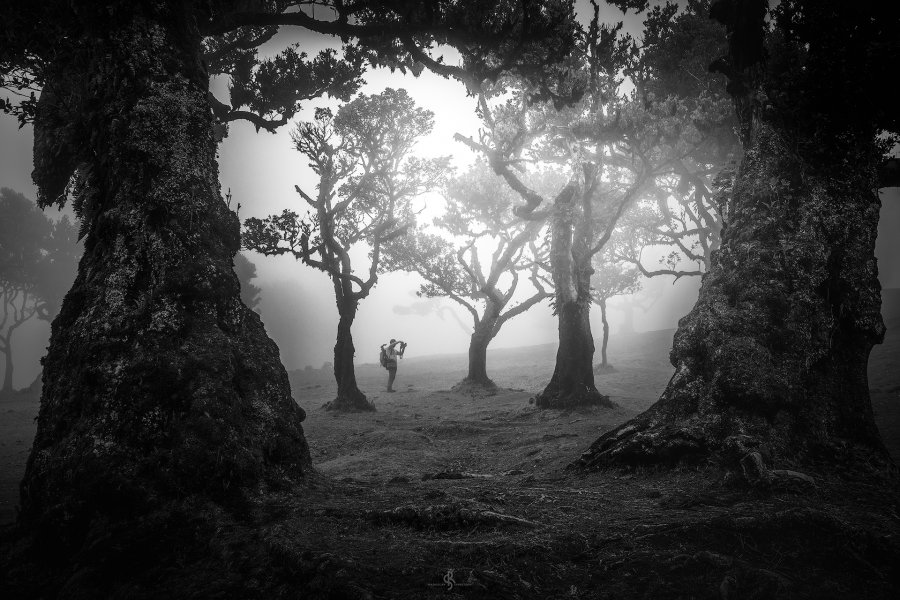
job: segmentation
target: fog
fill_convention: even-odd
[[[247,251],[259,274],[254,283],[262,289],[259,310],[270,336],[278,343],[285,368],[319,367],[331,361],[338,318],[331,281],[325,274],[306,267],[291,257],[267,257]],[[358,363],[376,362],[379,345],[394,337],[409,342],[408,356],[466,352],[472,316],[449,300],[418,298],[419,277],[400,272],[382,275],[370,296],[361,302],[353,331]],[[219,148],[222,195],[230,188],[233,208],[239,207],[239,218],[264,217],[287,208],[300,212],[305,206],[294,191],[295,184],[314,192],[315,180],[303,157],[292,148],[290,124],[274,134],[256,132],[250,123],[231,122],[228,135]],[[361,93],[374,94],[387,87],[406,88],[417,105],[435,112],[435,128],[417,149],[421,156],[453,155],[457,168],[470,164],[475,158],[465,147],[453,141],[453,134],[475,135],[479,127],[473,98],[467,97],[464,85],[425,72],[418,79],[382,69],[368,72]],[[673,284],[671,276],[644,280],[645,295],[656,299],[647,312],[637,309],[633,316],[635,332],[676,328],[678,319],[689,311],[698,294],[699,278],[685,277]],[[18,128],[14,118],[0,114],[0,186],[10,187],[34,199],[36,190],[30,179],[32,127]],[[900,287],[900,192],[895,188],[884,193],[877,249],[882,286],[888,288]],[[491,346],[496,348],[556,343],[557,324],[546,301],[505,325]],[[15,388],[27,386],[40,371],[39,360],[48,343],[49,323],[33,320],[15,333]],[[325,46],[323,38],[294,31],[277,36],[262,50],[283,48],[288,41],[298,41],[310,55]],[[622,308],[633,299],[626,297],[610,301],[609,319],[613,336],[628,328],[628,315]],[[315,107],[339,105],[331,99],[307,102],[297,120],[309,119]],[[593,308],[593,324],[595,336],[601,331],[599,309]],[[227,82],[213,82],[221,97]],[[631,19],[626,26],[636,32],[636,23]],[[423,215],[430,215],[434,204]]]

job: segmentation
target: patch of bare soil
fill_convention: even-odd
[[[138,542],[113,547],[117,560],[98,561],[82,555],[66,572],[22,566],[10,572],[11,591],[27,597],[73,594],[98,585],[103,595],[133,598],[175,597],[268,598],[728,598],[894,598],[900,578],[900,486],[895,472],[810,472],[814,482],[791,477],[764,488],[751,487],[714,468],[660,472],[610,472],[581,476],[564,470],[598,436],[651,405],[672,375],[667,356],[671,332],[654,332],[612,342],[609,355],[614,368],[597,372],[598,388],[618,405],[615,409],[537,410],[530,401],[551,375],[555,348],[546,346],[489,353],[489,372],[499,388],[491,395],[450,391],[465,376],[465,356],[409,358],[401,362],[394,393],[383,392],[388,374],[375,364],[359,366],[359,385],[378,409],[376,413],[335,414],[320,408],[336,393],[331,373],[313,370],[290,373],[295,396],[308,413],[305,429],[319,475],[301,490],[264,498],[238,520],[210,507],[186,505],[136,526],[127,534]],[[32,565],[27,543],[5,531],[3,565]],[[107,542],[98,534],[93,551]]]

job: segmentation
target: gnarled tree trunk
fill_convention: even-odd
[[[464,382],[493,388],[495,384],[490,378],[487,373],[486,364],[487,357],[486,357],[488,345],[492,339],[490,331],[486,331],[482,328],[476,328],[471,337],[468,352],[468,372]]]
[[[554,372],[550,381],[543,391],[535,397],[535,405],[541,408],[564,408],[580,405],[600,404],[611,406],[609,398],[598,391],[595,384],[592,362],[595,348],[589,320],[590,299],[590,277],[593,272],[588,246],[590,242],[589,213],[590,198],[583,198],[585,214],[581,214],[578,228],[575,224],[574,188],[571,193],[562,193],[556,198],[551,233],[551,268],[556,291],[555,304],[559,329],[559,345]]]
[[[608,465],[695,462],[716,458],[732,463],[756,451],[767,461],[791,464],[844,455],[886,456],[873,420],[866,370],[870,349],[884,337],[874,247],[880,203],[875,188],[875,153],[870,146],[844,147],[833,155],[834,165],[799,155],[794,144],[771,123],[755,121],[734,188],[721,247],[703,281],[697,305],[680,322],[670,357],[676,371],[659,401],[644,414],[599,438],[575,465],[588,468]]]
[[[351,329],[358,307],[358,301],[354,299],[337,301],[340,315],[336,343],[334,349],[334,373],[337,386],[337,397],[326,405],[326,410],[345,411],[374,411],[375,407],[368,401],[366,395],[359,390],[356,380],[354,362],[355,348],[353,344]]]
[[[201,37],[189,12],[176,3],[121,4],[103,20],[91,14],[75,26],[82,51],[59,56],[41,98],[35,129],[35,180],[46,199],[67,179],[65,155],[54,156],[61,136],[76,136],[64,150],[75,152],[82,180],[75,197],[89,228],[77,278],[54,322],[43,374],[43,389],[36,436],[21,489],[21,521],[73,546],[112,519],[130,519],[187,498],[216,501],[229,506],[271,486],[285,487],[301,480],[312,467],[301,424],[305,412],[294,402],[276,345],[268,338],[258,315],[243,306],[232,260],[239,247],[239,223],[220,197],[212,119],[207,101],[208,78],[200,61]],[[79,119],[77,132],[68,118]]]

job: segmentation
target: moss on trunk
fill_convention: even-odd
[[[59,188],[60,166],[49,158],[59,140],[82,144],[68,147],[80,168],[74,203],[87,221],[85,249],[76,280],[52,326],[51,342],[44,364],[42,397],[36,437],[21,487],[22,523],[59,534],[75,545],[93,524],[108,518],[128,518],[189,497],[210,499],[224,505],[237,505],[261,489],[293,485],[312,468],[301,424],[305,412],[294,402],[276,345],[269,339],[258,316],[242,304],[232,259],[239,247],[239,223],[220,197],[212,117],[206,98],[208,81],[199,58],[201,37],[187,11],[172,4],[119,8],[112,23],[97,22],[97,30],[83,31],[81,51],[57,58],[35,125],[35,178],[45,199]],[[79,105],[79,123],[70,122],[53,89],[78,80],[67,102]],[[75,126],[85,128],[79,137],[70,132]]]
[[[754,450],[771,463],[806,463],[859,453],[888,460],[874,423],[865,369],[871,347],[882,340],[884,328],[880,314],[880,292],[874,250],[880,203],[875,191],[873,154],[864,146],[841,154],[844,164],[825,165],[800,156],[782,133],[766,122],[756,122],[737,179],[721,247],[703,281],[697,304],[679,325],[671,355],[676,371],[659,401],[644,414],[599,438],[575,465],[586,469],[608,465],[697,462],[716,457],[734,463]]]

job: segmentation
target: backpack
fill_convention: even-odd
[[[386,347],[383,344],[380,351],[380,363],[382,367],[386,368],[388,361],[388,356]]]

